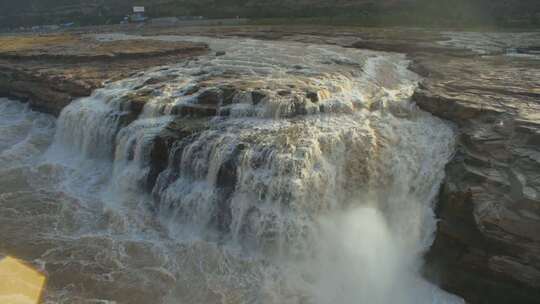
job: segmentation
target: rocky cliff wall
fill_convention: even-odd
[[[441,59],[436,56],[428,59],[424,57],[420,60],[426,79],[416,93],[414,99],[421,108],[456,123],[460,133],[458,150],[453,160],[447,167],[447,176],[440,198],[438,213],[440,218],[438,234],[432,250],[428,255],[429,275],[449,289],[461,294],[472,303],[537,303],[540,298],[540,194],[540,93],[539,89],[540,69],[538,62],[525,58],[505,56],[495,56]]]

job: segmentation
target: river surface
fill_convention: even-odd
[[[24,103],[0,98],[0,255],[20,258],[47,275],[43,303],[208,303],[375,304],[464,303],[460,300],[421,278],[422,256],[433,240],[436,222],[433,209],[445,167],[454,150],[455,138],[451,125],[422,111],[409,101],[419,78],[407,70],[408,61],[401,55],[288,42],[265,42],[253,40],[163,36],[145,39],[202,41],[222,53],[134,74],[128,79],[109,83],[91,96],[73,101],[57,119],[31,110]],[[216,117],[192,117],[179,110],[195,105],[203,93],[193,87],[212,89],[225,86],[242,88],[227,105],[222,100]],[[157,140],[164,132],[181,130],[194,130],[169,142],[164,166],[156,172],[153,157]],[[125,103],[134,92],[149,95],[140,116],[131,117]],[[306,89],[318,92],[317,101],[302,97]],[[124,35],[101,35],[99,39],[133,39]],[[256,100],[252,91],[256,88],[264,96]]]

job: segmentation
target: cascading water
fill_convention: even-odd
[[[235,39],[222,40],[198,37],[153,37],[149,39],[202,41],[223,54],[154,69],[108,85],[87,98],[78,99],[64,109],[58,121],[53,143],[43,157],[38,155],[18,167],[34,194],[31,201],[40,202],[55,198],[60,210],[46,221],[52,228],[36,234],[35,238],[46,246],[34,259],[50,274],[53,283],[48,298],[51,303],[83,300],[112,300],[123,303],[463,303],[459,299],[445,293],[421,278],[422,254],[432,242],[435,222],[432,206],[454,145],[452,127],[413,106],[408,100],[416,84],[416,76],[406,69],[408,63],[401,55],[346,49],[338,47]],[[99,39],[133,39],[123,35],[99,36]],[[33,114],[18,109],[27,124]],[[23,142],[18,136],[9,136],[12,141]],[[0,208],[0,217],[8,213]]]

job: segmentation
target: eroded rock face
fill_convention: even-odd
[[[176,42],[117,41],[99,41],[83,35],[72,35],[63,34],[57,35],[33,37],[29,36],[9,36],[0,38],[0,96],[10,96],[29,101],[33,108],[56,115],[75,98],[90,95],[94,89],[101,87],[106,80],[124,78],[136,71],[197,56],[207,52],[207,48],[204,44]]]
[[[0,66],[0,94],[4,96],[8,96],[23,100],[29,100],[35,109],[47,113],[58,114],[65,106],[69,104],[74,97],[91,95],[92,85],[90,85],[76,81],[72,81],[65,79],[58,79],[61,77],[51,77],[51,75],[41,75],[19,69],[7,64]]]
[[[453,160],[447,167],[447,176],[441,196],[438,213],[441,219],[436,240],[428,256],[429,274],[446,288],[462,295],[472,303],[537,303],[540,298],[540,147],[540,60],[497,55],[478,57],[420,57],[417,62],[427,77],[413,97],[420,107],[436,115],[455,122],[460,131],[459,148]]]

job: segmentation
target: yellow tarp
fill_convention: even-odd
[[[45,283],[45,276],[16,259],[11,257],[6,257],[0,261],[0,303],[5,304],[36,304],[40,301],[41,293]]]

